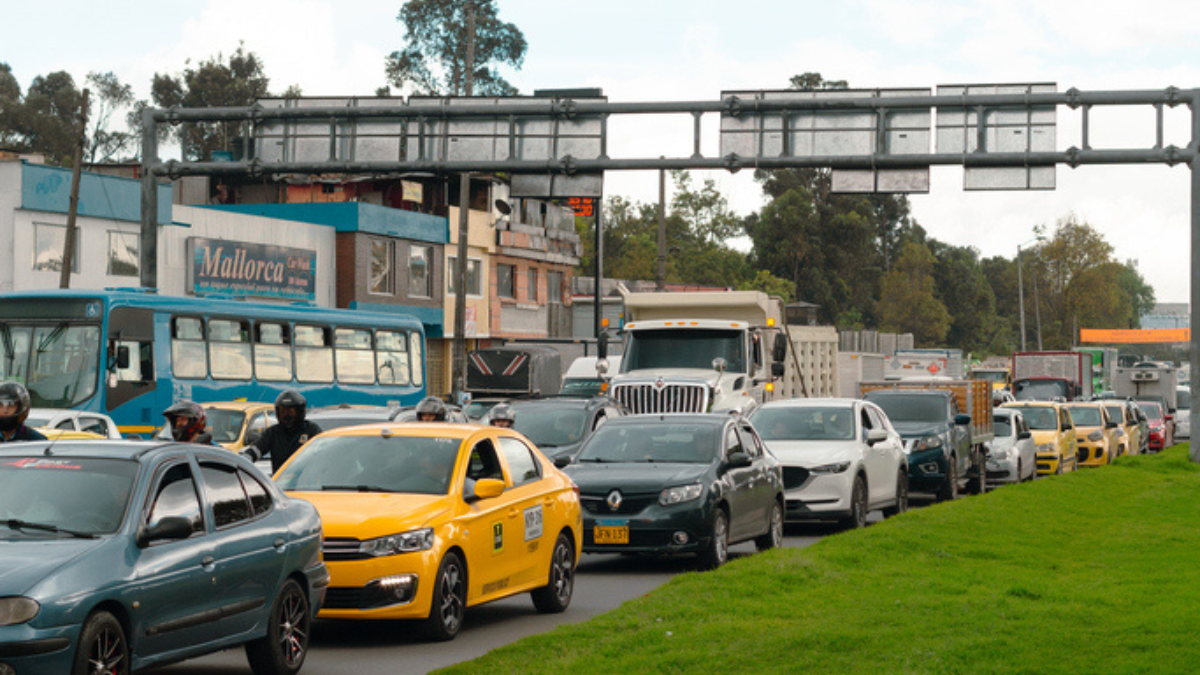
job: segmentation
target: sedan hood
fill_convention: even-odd
[[[33,535],[27,538],[6,538],[0,541],[0,596],[25,594],[39,582],[64,566],[96,550],[103,543],[104,539],[58,539],[49,536]]]
[[[290,496],[308,501],[317,507],[326,538],[348,538],[367,539],[389,535],[423,527],[431,521],[449,510],[449,497],[445,495],[424,495],[420,494],[337,492],[288,492]]]
[[[916,438],[939,434],[946,430],[947,426],[945,423],[915,422],[899,422],[892,420],[893,426],[900,435],[905,439]]]
[[[785,440],[767,441],[766,446],[784,466],[809,468],[852,459],[861,454],[856,440],[837,441],[823,440],[805,441]]]
[[[568,465],[564,470],[584,493],[602,491],[617,487],[630,492],[654,492],[667,487],[690,484],[699,481],[709,469],[708,464],[649,463],[639,462],[637,463],[580,463]]]

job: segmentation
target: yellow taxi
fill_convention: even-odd
[[[236,452],[254,443],[268,427],[274,424],[274,405],[270,403],[243,401],[228,401],[203,403],[206,417],[206,431],[212,435],[215,442],[225,448]]]
[[[1061,403],[1045,401],[1018,401],[1005,403],[1000,407],[1020,410],[1031,430],[1036,449],[1037,461],[1037,471],[1039,475],[1061,474],[1065,471],[1074,471],[1077,467],[1077,434],[1070,412]]]
[[[65,440],[87,440],[106,439],[107,437],[96,433],[85,431],[81,431],[69,429],[40,427],[36,429],[48,439],[52,441]]]
[[[1121,399],[1106,399],[1101,401],[1110,416],[1118,425],[1124,433],[1117,456],[1128,454],[1139,454],[1143,443],[1142,430],[1138,420],[1128,401]]]
[[[1101,402],[1078,402],[1065,405],[1076,425],[1078,466],[1101,466],[1109,464],[1119,455],[1124,439],[1124,433],[1110,416]]]
[[[580,498],[577,486],[523,436],[509,429],[450,423],[385,423],[333,429],[314,438],[293,455],[275,476],[276,484],[289,494],[313,503],[321,515],[325,535],[323,552],[332,580],[318,617],[326,619],[416,619],[427,638],[450,641],[459,633],[466,608],[529,591],[537,611],[549,613],[565,611],[572,597],[575,569],[583,544]]]

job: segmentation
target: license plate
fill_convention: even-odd
[[[629,544],[629,530],[628,526],[595,526],[593,529],[593,535],[594,543],[598,545],[603,544]]]

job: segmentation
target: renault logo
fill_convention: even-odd
[[[619,508],[623,500],[619,490],[614,490],[609,493],[605,500],[612,511],[617,511]]]

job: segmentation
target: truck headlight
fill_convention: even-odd
[[[850,467],[851,463],[850,461],[843,461],[845,462],[832,463],[809,468],[810,473],[815,474],[830,474],[843,473]]]
[[[434,541],[433,528],[424,528],[411,531],[364,541],[360,543],[359,552],[374,557],[379,557],[426,550],[432,548]]]
[[[0,598],[0,626],[16,625],[24,623],[32,619],[38,614],[40,607],[38,602],[30,598],[19,597],[10,597]]]
[[[666,506],[683,503],[697,499],[702,495],[702,484],[692,484],[692,485],[672,487],[663,490],[660,494],[659,501],[660,505]]]
[[[942,438],[939,436],[927,436],[916,441],[914,445],[914,451],[932,450],[941,448],[943,444]]]

